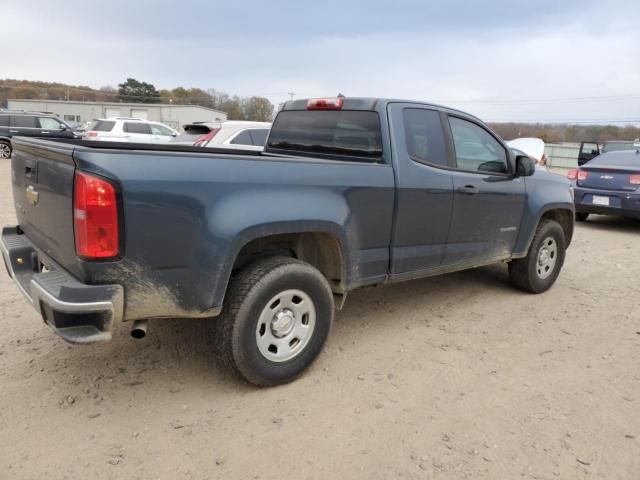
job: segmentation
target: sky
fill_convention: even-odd
[[[211,88],[242,96],[263,95],[277,105],[294,93],[296,98],[343,95],[402,98],[434,102],[465,110],[487,121],[583,122],[588,123],[640,123],[640,5],[637,0],[491,0],[302,1],[128,0],[65,2],[0,0],[1,19],[0,42],[4,47],[0,69],[0,78],[54,81],[98,87],[122,83],[128,76],[153,84],[158,88],[188,87]]]

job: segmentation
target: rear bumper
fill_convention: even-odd
[[[40,314],[47,325],[57,334],[70,343],[85,344],[104,342],[111,340],[113,324],[123,319],[123,287],[119,285],[86,285],[80,282],[53,261],[42,258],[27,236],[19,233],[17,227],[4,227],[0,240],[0,247],[7,271],[22,293]],[[48,271],[41,271],[41,264],[47,265]]]
[[[616,215],[630,217],[640,218],[640,193],[633,192],[613,191],[596,189],[584,188],[574,185],[575,200],[575,206],[576,212],[583,213],[590,213],[608,215]],[[593,195],[608,197],[610,198],[610,206],[593,205]]]

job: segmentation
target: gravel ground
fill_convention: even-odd
[[[504,265],[354,292],[338,317],[324,354],[300,380],[282,387],[260,390],[243,383],[217,366],[212,353],[212,320],[158,320],[150,324],[148,337],[136,343],[123,325],[110,344],[72,348],[50,333],[5,274],[0,279],[0,479],[259,479],[394,478],[446,479],[469,478],[506,479],[639,479],[640,472],[640,262],[638,255],[640,221],[600,217],[579,225],[562,274],[552,290],[537,297],[522,293],[509,286]],[[9,161],[0,161],[0,222],[13,223]]]

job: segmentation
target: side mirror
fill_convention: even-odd
[[[529,157],[524,155],[518,155],[516,158],[516,176],[521,177],[532,176],[535,172],[535,164],[533,160]]]
[[[69,128],[65,125],[61,125],[60,128],[61,131],[65,131]]]

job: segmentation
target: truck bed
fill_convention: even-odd
[[[245,244],[265,234],[282,234],[302,228],[334,235],[346,246],[348,270],[342,288],[380,281],[387,275],[394,200],[394,179],[392,166],[222,149],[204,149],[180,145],[151,145],[73,140],[49,140],[18,138],[14,140],[13,189],[19,227],[33,243],[41,265],[59,265],[81,282],[90,285],[119,284],[125,288],[124,319],[210,316],[219,312],[233,267],[231,261]],[[102,261],[86,261],[75,255],[73,230],[73,175],[78,170],[105,178],[115,185],[121,214],[121,249],[118,258]],[[30,187],[39,196],[34,205],[28,200]]]

